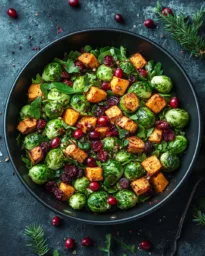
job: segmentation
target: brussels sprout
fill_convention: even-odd
[[[116,151],[117,146],[118,146],[117,142],[117,138],[111,137],[107,137],[102,140],[103,146],[103,148],[107,151]]]
[[[32,117],[30,113],[30,105],[26,105],[24,106],[23,106],[20,112],[20,115],[21,119],[32,118]]]
[[[117,193],[115,197],[116,197],[117,201],[118,202],[117,207],[124,210],[127,209],[134,207],[138,201],[138,199],[136,195],[131,191],[129,190],[124,190],[126,189],[122,190],[121,190],[118,192]]]
[[[183,128],[188,124],[189,120],[189,113],[183,109],[175,108],[176,109],[172,109],[166,112],[165,116],[166,120],[170,126],[178,129],[182,129]]]
[[[45,164],[39,164],[34,166],[29,170],[29,174],[28,174],[31,178],[33,182],[40,185],[43,184],[49,180],[53,178],[53,171],[48,168]]]
[[[85,177],[81,177],[77,179],[76,179],[73,185],[76,190],[83,193],[87,194],[87,190],[85,190],[89,187],[90,181]]]
[[[59,149],[53,149],[49,151],[46,157],[45,162],[48,167],[53,170],[57,170],[64,166],[64,160],[65,160],[63,152]]]
[[[108,197],[108,193],[107,193],[104,191],[98,191],[100,192],[95,192],[90,195],[87,202],[89,209],[94,212],[98,213],[107,211],[110,207],[110,206],[107,201]]]
[[[179,158],[178,156],[170,152],[166,152],[162,154],[160,158],[161,163],[163,167],[163,170],[166,172],[170,172],[175,170],[179,167],[180,163]]]
[[[145,127],[145,128],[149,128],[153,127],[153,126],[155,122],[155,116],[153,112],[146,107],[141,107],[137,110],[136,115],[137,119],[136,122],[141,125]]]
[[[115,158],[117,161],[122,163],[128,160],[132,157],[132,154],[124,150],[120,150],[116,155]]]
[[[141,81],[139,81],[131,85],[128,91],[129,93],[132,92],[136,94],[139,98],[147,99],[148,98],[152,95],[152,90],[150,86],[147,82]]]
[[[42,141],[42,135],[37,133],[30,133],[32,134],[28,134],[24,139],[24,142],[23,143],[26,149],[29,150],[33,149],[34,147],[39,146]]]
[[[86,204],[87,200],[86,196],[84,194],[80,193],[75,193],[75,194],[71,196],[69,200],[69,204],[73,209],[78,210],[82,209]]]
[[[111,81],[111,80],[113,76],[113,72],[112,68],[109,67],[103,64],[104,65],[101,65],[98,69],[96,74],[98,79],[105,81],[109,81],[107,82]]]
[[[158,75],[160,76],[154,76],[151,81],[151,84],[154,89],[161,93],[169,93],[171,90],[173,85],[171,79],[169,77],[162,75]]]
[[[188,142],[186,138],[185,137],[181,135],[177,135],[174,140],[168,143],[168,150],[173,153],[178,154],[182,153],[183,152],[184,152],[187,147]]]
[[[104,182],[103,184],[107,187],[114,185],[122,176],[123,174],[123,169],[120,163],[115,160],[110,160],[103,165],[104,174]]]
[[[82,113],[86,113],[86,112],[90,105],[90,103],[89,103],[84,95],[73,95],[70,102],[71,107],[78,112]]]
[[[141,177],[144,175],[145,175],[146,171],[143,168],[139,162],[131,162],[127,164],[125,168],[124,175],[127,179],[131,181]]]
[[[133,66],[131,62],[126,60],[127,61],[120,62],[120,67],[123,71],[125,74],[129,75],[134,72],[136,71],[135,67]]]
[[[56,103],[54,102],[50,102],[45,105],[45,110],[46,116],[50,119],[54,119],[62,115],[64,110],[64,109],[62,105],[56,102]]]
[[[129,93],[125,94],[125,95],[121,97],[120,102],[120,106],[121,110],[127,113],[132,113],[136,111],[139,106],[139,98],[134,94],[136,93]]]
[[[82,93],[85,86],[84,78],[85,77],[81,76],[79,77],[74,81],[73,85],[73,89],[75,90],[82,91]]]
[[[45,68],[42,75],[42,79],[47,82],[51,82],[58,81],[60,80],[60,76],[62,71],[61,65],[55,62],[51,62],[53,63],[48,64]]]
[[[53,138],[58,136],[61,135],[61,129],[64,128],[63,123],[63,121],[59,119],[52,119],[54,120],[50,120],[47,124],[44,131],[45,131],[45,135],[50,139],[54,139]]]
[[[70,95],[65,94],[60,92],[55,88],[54,88],[52,89],[51,89],[47,96],[48,101],[53,101],[53,102],[61,104],[63,106],[69,105],[68,104],[70,100]]]

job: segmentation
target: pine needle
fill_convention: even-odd
[[[197,223],[197,225],[199,225],[204,226],[205,224],[205,215],[201,210],[197,210],[197,211],[194,216],[193,221]]]

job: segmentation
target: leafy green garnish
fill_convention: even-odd
[[[163,74],[162,66],[160,62],[156,63],[156,65],[155,65],[153,60],[149,61],[146,65],[145,68],[148,72],[148,77],[150,81],[154,76],[161,75]]]
[[[160,144],[155,144],[156,151],[157,150],[159,150],[160,153],[163,153],[167,151],[168,143],[167,142],[163,140]]]
[[[89,45],[86,45],[84,48],[85,53],[86,52],[90,52],[92,49],[93,48]]]
[[[27,112],[26,113],[29,117],[39,119],[41,114],[41,107],[42,99],[41,97],[37,97],[29,106],[27,109]]]
[[[152,128],[147,129],[147,137],[149,137],[152,133],[154,129],[154,127]]]
[[[84,76],[84,86],[85,84],[84,92],[87,92],[90,88],[92,86],[99,87],[100,85],[100,81],[98,81],[96,75],[94,74],[86,73]]]
[[[79,67],[78,67],[74,65],[74,61],[71,59],[69,57],[67,61],[64,61],[57,58],[55,58],[54,61],[59,63],[59,64],[63,65],[65,69],[69,74],[74,73],[78,73],[80,72]],[[73,54],[72,58],[74,56]],[[76,52],[75,55],[76,57]]]
[[[68,59],[76,60],[81,54],[79,51],[70,51],[68,55]]]
[[[205,224],[205,212],[204,214],[201,210],[197,210],[197,211],[194,215],[193,221],[196,222],[197,226],[198,225],[204,226]]]
[[[171,94],[167,94],[159,93],[159,95],[163,97],[166,101],[166,102],[170,102],[171,96],[172,98]]]
[[[60,256],[59,252],[56,250],[55,251],[54,249],[53,254],[52,256]]]
[[[119,134],[119,138],[121,139],[127,136],[128,134],[128,132],[127,131],[123,129],[118,126],[117,127]]]
[[[26,168],[29,169],[33,168],[32,167],[32,164],[29,158],[25,157],[22,156],[21,158],[24,163],[26,164]]]
[[[100,48],[100,53],[98,57],[98,62],[102,64],[104,57],[108,55],[113,57],[115,61],[122,61],[127,59],[126,54],[126,47],[125,49],[122,45],[120,48],[120,49],[113,47],[108,47]]]
[[[35,79],[32,79],[32,83],[35,84],[39,84],[44,82],[44,81],[40,74],[37,74]]]
[[[59,92],[70,95],[73,94],[82,93],[82,91],[78,90],[74,90],[73,88],[69,86],[64,83],[60,82],[53,82],[49,84],[47,83],[41,84],[41,86],[40,87],[45,97],[47,96],[48,92],[48,90],[50,90],[54,88],[56,88]]]
[[[137,136],[142,139],[145,138],[146,138],[146,131],[144,127],[140,125],[138,125],[138,129]]]
[[[103,252],[106,252],[107,254],[107,256],[110,256],[111,254],[111,238],[112,240],[111,234],[107,234],[106,237],[105,243],[105,247],[99,246],[98,249],[99,250]]]

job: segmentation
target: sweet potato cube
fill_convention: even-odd
[[[63,151],[66,156],[72,158],[76,160],[80,163],[83,163],[86,158],[87,158],[88,154],[79,148],[74,144],[69,145],[64,151],[63,149]]]
[[[165,188],[166,188],[169,183],[168,181],[165,177],[160,171],[159,173],[158,173],[155,175],[151,177],[150,181],[152,185],[154,188],[154,190],[158,193],[163,192]]]
[[[117,122],[118,127],[119,126],[130,133],[135,133],[137,129],[138,125],[132,120],[129,118],[125,116],[121,117]]]
[[[28,152],[29,157],[32,163],[32,165],[34,165],[38,163],[43,159],[44,155],[41,147],[40,146],[36,146],[38,147],[35,147],[31,150]]]
[[[78,57],[78,60],[82,62],[86,67],[91,68],[97,68],[99,65],[97,58],[91,53],[86,53],[88,52],[84,53]]]
[[[115,124],[120,117],[122,117],[122,111],[115,105],[111,107],[105,111],[106,114],[110,120],[111,123]]]
[[[42,96],[42,92],[40,88],[40,84],[31,84],[31,85],[28,90],[28,98],[30,102],[35,100],[38,96]]]
[[[145,177],[141,177],[141,178],[134,180],[131,184],[132,189],[133,189],[136,194],[137,195],[141,195],[145,193],[149,190],[150,186],[149,182]]]
[[[152,111],[156,114],[158,114],[166,105],[167,104],[165,99],[158,94],[153,94],[155,95],[152,95],[150,99],[147,101],[145,105]]]
[[[156,128],[155,128],[149,137],[149,139],[148,140],[153,143],[160,143],[162,139],[162,137],[163,131]]]
[[[78,119],[80,114],[76,111],[72,109],[68,108],[67,108],[64,113],[63,115],[63,119],[65,123],[71,126],[74,126]]]
[[[105,134],[111,129],[108,127],[98,127],[94,129],[96,130],[94,131],[98,131],[101,135],[101,138],[103,138],[107,135]]]
[[[80,125],[81,128],[84,133],[85,133],[89,130],[93,130],[95,128],[97,120],[97,118],[92,116],[87,116],[83,117],[79,120],[78,125]]]
[[[114,75],[110,83],[111,85],[111,89],[113,93],[121,96],[124,94],[127,89],[129,85],[129,81],[124,79],[119,78],[115,76]]]
[[[141,163],[144,168],[147,172],[149,176],[152,176],[158,172],[161,168],[162,167],[161,163],[158,158],[154,155],[152,156],[147,158]]]
[[[107,95],[107,93],[103,90],[99,88],[92,86],[91,87],[87,94],[86,95],[87,100],[92,103],[98,103],[106,99]]]
[[[93,181],[102,181],[103,179],[103,169],[100,167],[87,167],[85,173],[85,174],[89,181],[90,179],[91,183]]]
[[[61,200],[66,201],[74,194],[75,190],[73,186],[65,184],[66,183],[61,182],[59,188],[64,194],[63,197],[63,199]]]
[[[139,98],[134,94],[136,93],[128,93],[124,95],[122,99],[122,102],[126,110],[131,111],[129,112],[133,112],[136,111],[139,106]]]
[[[143,140],[136,136],[131,136],[133,137],[128,137],[127,140],[129,141],[128,148],[128,152],[131,153],[140,153],[144,151],[144,148],[145,144]]]
[[[144,58],[140,53],[137,53],[133,55],[130,59],[130,61],[135,67],[137,69],[143,68],[147,63],[147,62]]]
[[[33,118],[34,119],[27,118],[25,119],[19,123],[17,127],[18,131],[22,133],[23,134],[27,134],[35,130],[35,129],[37,125],[37,120]]]

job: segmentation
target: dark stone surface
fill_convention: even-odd
[[[152,9],[156,1],[143,0],[131,0],[127,1],[117,0],[96,0],[80,1],[82,6],[78,9],[73,9],[68,6],[67,1],[44,0],[28,1],[1,0],[0,7],[1,12],[0,23],[0,50],[1,56],[0,71],[0,111],[4,114],[5,103],[12,84],[19,71],[36,52],[32,49],[36,47],[42,47],[54,40],[70,32],[93,27],[111,27],[120,28],[141,34],[160,44],[170,52],[182,65],[189,75],[198,94],[203,118],[205,115],[204,99],[205,95],[205,65],[203,61],[194,58],[190,58],[188,54],[181,51],[181,47],[175,43],[163,29],[161,24],[156,30],[149,30],[143,27],[143,19],[153,17]],[[54,228],[50,223],[54,213],[50,211],[33,198],[20,182],[14,173],[11,164],[5,161],[7,154],[3,138],[0,141],[0,149],[2,153],[0,167],[0,211],[1,215],[0,222],[0,256],[27,256],[31,255],[25,245],[23,233],[25,226],[34,223],[43,224],[51,248],[57,248],[62,253],[59,255],[71,255],[71,252],[64,252],[63,245],[65,237],[72,237],[79,242],[84,236],[91,236],[98,245],[102,244],[106,233],[119,234],[124,241],[138,245],[141,240],[145,238],[153,242],[154,248],[150,255],[156,256],[162,255],[162,251],[166,243],[173,239],[180,217],[196,177],[196,170],[203,170],[203,151],[201,151],[201,159],[198,158],[195,169],[192,174],[175,196],[165,205],[151,215],[137,221],[116,226],[95,226],[78,223],[67,219],[60,228]],[[205,255],[204,239],[205,235],[205,228],[195,225],[192,221],[192,208],[190,208],[189,215],[186,220],[179,246],[179,256],[185,255],[189,256],[196,255],[201,256]],[[203,5],[205,1],[193,0],[188,1],[166,0],[163,4],[177,10],[191,15]],[[78,242],[77,251],[77,255],[104,255],[95,248],[85,249]],[[12,21],[6,14],[6,10],[10,7],[16,8],[20,18]],[[114,13],[122,13],[126,21],[125,25],[117,24],[113,19]],[[0,135],[3,137],[3,114],[0,118]],[[123,251],[115,245],[114,255],[122,255]],[[137,255],[149,255],[139,250]],[[64,31],[57,35],[59,27]],[[204,195],[204,191],[200,191],[200,195]]]

